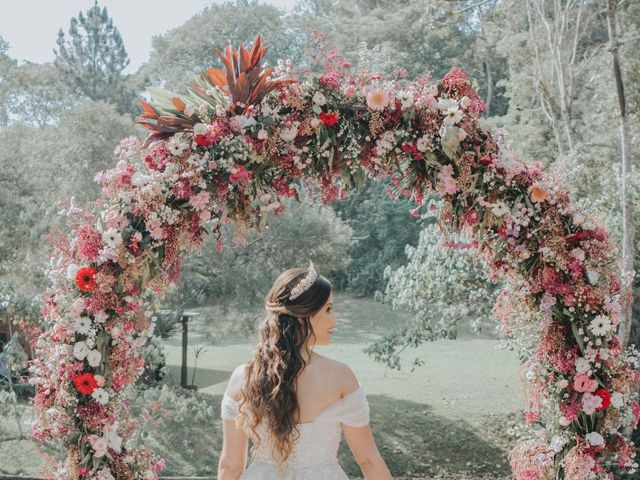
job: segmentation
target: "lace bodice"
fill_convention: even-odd
[[[252,463],[240,479],[246,480],[271,479],[277,478],[290,479],[311,479],[342,480],[348,478],[337,462],[337,453],[342,434],[341,424],[357,427],[366,426],[369,422],[369,407],[363,388],[359,385],[357,389],[330,405],[314,421],[298,423],[300,435],[294,444],[294,448],[282,471],[278,471],[271,455],[272,444],[263,424],[258,425],[256,431],[261,441]],[[221,418],[233,421],[238,413],[237,401],[225,393],[221,404]]]

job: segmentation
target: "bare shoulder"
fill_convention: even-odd
[[[340,395],[342,397],[352,392],[358,388],[359,384],[358,380],[352,369],[345,363],[337,360],[336,360],[322,357],[323,366],[326,370],[325,371],[330,374],[334,384]]]
[[[245,373],[246,368],[248,364],[242,364],[235,368],[230,377],[228,383],[226,391],[227,394],[236,400],[239,400],[240,396],[240,391],[244,383]]]

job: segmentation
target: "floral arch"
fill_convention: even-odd
[[[640,405],[631,387],[640,381],[638,358],[622,348],[616,335],[623,300],[607,232],[576,209],[560,181],[546,173],[539,162],[528,166],[516,158],[498,135],[482,129],[478,119],[485,106],[467,75],[456,67],[436,83],[427,74],[413,81],[390,79],[364,71],[347,74],[351,66],[337,54],[328,57],[323,73],[298,79],[289,62],[280,61],[274,69],[263,66],[264,49],[259,34],[251,49],[217,51],[225,69],[210,68],[194,79],[186,95],[150,88],[154,103],[141,102],[144,109],[140,123],[152,131],[145,144],[134,138],[124,139],[116,149],[117,167],[95,176],[104,187],[91,212],[72,207],[67,213],[74,219],[72,231],[56,239],[48,273],[52,286],[43,294],[42,316],[51,327],[37,338],[33,382],[37,384],[35,438],[63,442],[69,453],[57,469],[57,478],[156,479],[164,463],[147,447],[129,441],[138,423],[127,414],[127,391],[145,368],[139,350],[155,328],[143,306],[142,295],[148,288],[158,293],[179,278],[182,258],[201,245],[206,232],[218,235],[217,249],[222,249],[220,225],[225,222],[235,223],[238,241],[245,229],[263,229],[270,214],[279,215],[284,208],[278,199],[298,196],[298,181],[308,185],[326,204],[363,184],[366,176],[391,179],[400,194],[415,200],[417,215],[428,195],[440,195],[443,201],[437,216],[443,231],[468,232],[473,238],[470,246],[485,259],[492,277],[508,276],[510,286],[494,307],[508,335],[515,321],[526,323],[535,346],[525,366],[528,408],[524,418],[531,434],[510,452],[513,475],[519,479],[612,479],[616,471],[634,472],[634,446],[622,432],[638,425]]]

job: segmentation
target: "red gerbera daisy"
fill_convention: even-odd
[[[92,291],[97,287],[94,277],[97,272],[91,267],[84,267],[79,269],[76,275],[76,283],[79,289],[83,291]]]
[[[319,114],[319,118],[323,124],[324,125],[328,126],[332,126],[337,124],[339,120],[339,117],[337,113],[333,112],[322,112]]]
[[[93,374],[89,373],[78,375],[73,378],[73,382],[80,393],[85,394],[91,394],[98,385]]]

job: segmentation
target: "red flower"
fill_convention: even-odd
[[[339,117],[337,113],[333,112],[320,112],[319,117],[324,126],[332,126],[337,124],[339,120]]]
[[[295,189],[288,185],[286,179],[280,179],[275,183],[274,187],[278,196],[294,197],[297,193]]]
[[[231,174],[229,178],[231,182],[236,183],[243,185],[247,183],[252,177],[252,172],[247,170],[243,165],[236,165],[234,173]]]
[[[602,398],[602,402],[601,406],[596,408],[596,412],[597,411],[607,408],[611,403],[611,397],[609,393],[609,392],[604,389],[600,389],[596,390],[595,395],[599,396]]]
[[[79,392],[86,395],[91,394],[98,385],[93,374],[89,373],[78,375],[73,378],[74,383]]]
[[[207,135],[195,135],[194,138],[195,142],[199,145],[203,147],[208,147],[212,145],[213,141],[211,137]]]
[[[76,275],[76,284],[80,290],[89,292],[94,290],[97,287],[94,277],[97,272],[91,267],[84,267],[79,269]]]

